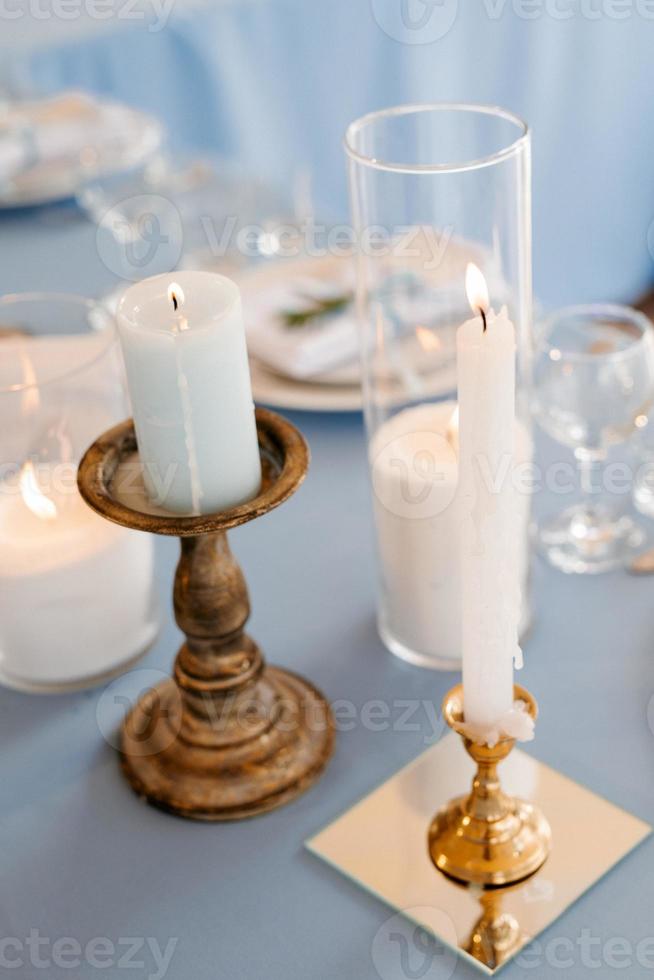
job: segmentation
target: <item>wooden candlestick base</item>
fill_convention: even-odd
[[[187,638],[176,658],[173,677],[145,694],[127,717],[123,726],[121,757],[123,769],[134,790],[152,804],[187,818],[213,821],[237,819],[268,811],[287,802],[307,789],[319,776],[332,753],[334,728],[331,711],[323,696],[308,682],[291,672],[267,667],[258,645],[243,631],[250,612],[246,583],[228,545],[226,530],[263,515],[287,499],[304,479],[308,465],[308,448],[298,431],[287,421],[267,410],[257,409],[257,426],[263,473],[262,489],[255,499],[219,514],[180,518],[149,504],[138,486],[140,470],[133,424],[128,420],[105,434],[90,447],[79,466],[78,488],[87,503],[102,516],[129,528],[181,537],[182,554],[176,572],[173,597],[176,621]]]

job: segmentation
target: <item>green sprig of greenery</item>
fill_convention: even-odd
[[[300,310],[290,310],[281,312],[281,320],[287,328],[299,328],[307,325],[322,317],[342,312],[351,304],[354,296],[350,293],[345,293],[340,295],[320,300],[313,301],[312,304]]]

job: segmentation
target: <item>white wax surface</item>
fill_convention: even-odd
[[[156,626],[152,597],[153,549],[151,537],[110,523],[91,512],[76,492],[53,498],[60,512],[54,520],[40,519],[27,508],[13,484],[0,484],[0,662],[3,672],[33,683],[67,684],[111,671],[143,650],[154,637]]]
[[[260,488],[261,473],[239,290],[234,283],[224,277],[206,273],[183,272],[150,278],[128,289],[118,308],[118,322],[146,488],[153,501],[174,512],[185,514],[218,512],[254,497]],[[177,313],[173,308],[168,290],[176,284],[182,289]]]
[[[448,430],[457,402],[447,401],[409,408],[395,415],[377,431],[370,448],[373,494],[382,585],[382,616],[385,627],[407,649],[426,658],[461,662],[462,623],[461,618],[460,550],[461,512],[458,497],[458,468],[457,437],[448,440]],[[529,495],[517,495],[516,516],[519,575],[523,598],[527,598]],[[526,427],[516,422],[516,464],[530,461],[532,454],[531,440]],[[431,479],[428,475],[430,457],[433,462]]]
[[[497,726],[498,720],[510,713],[513,703],[513,658],[519,655],[518,634],[520,600],[518,550],[519,527],[518,495],[510,476],[515,458],[515,330],[504,309],[499,314],[489,313],[485,332],[481,315],[466,321],[457,331],[457,363],[460,463],[459,492],[462,511],[461,556],[461,595],[464,712],[466,723],[480,728]]]

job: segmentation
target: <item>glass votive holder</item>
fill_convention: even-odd
[[[420,666],[455,670],[461,667],[461,585],[459,565],[459,538],[463,512],[458,499],[458,429],[456,337],[458,327],[473,315],[466,293],[466,275],[472,264],[488,292],[489,323],[504,306],[517,334],[516,424],[512,470],[487,474],[488,480],[517,480],[516,467],[530,464],[533,456],[528,398],[531,334],[530,145],[528,127],[511,113],[489,106],[434,104],[395,107],[365,116],[351,124],[345,138],[357,259],[357,298],[362,354],[362,377],[379,565],[378,627],[383,642],[395,655]],[[529,623],[528,586],[530,493],[517,485],[520,537],[515,544],[519,557],[522,600],[521,632]]]
[[[3,423],[0,438],[0,684],[22,690],[47,693],[88,686],[121,671],[148,648],[157,634],[158,620],[153,585],[153,539],[102,520],[88,508],[79,495],[76,481],[77,465],[84,451],[99,434],[129,415],[116,331],[110,315],[91,301],[72,295],[46,294],[17,294],[0,297],[0,410]]]

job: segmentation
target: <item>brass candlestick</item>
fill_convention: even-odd
[[[175,578],[173,597],[176,621],[187,637],[176,658],[173,677],[143,696],[124,721],[121,752],[123,770],[134,790],[152,804],[185,817],[210,821],[237,819],[265,812],[294,799],[317,779],[332,753],[334,728],[331,710],[322,695],[308,682],[289,671],[266,667],[260,648],[243,630],[250,612],[246,583],[228,545],[226,531],[267,513],[291,496],[307,474],[309,454],[302,436],[290,423],[269,410],[257,409],[256,417],[263,476],[262,486],[257,498],[221,513],[194,517],[177,517],[154,507],[134,487],[134,474],[141,474],[133,423],[128,420],[101,436],[82,458],[78,475],[79,490],[88,504],[103,517],[129,528],[180,537],[182,551]]]
[[[497,765],[507,757],[514,745],[515,739],[504,737],[493,746],[473,742],[465,733],[463,710],[463,688],[459,684],[447,694],[443,703],[443,712],[447,725],[463,737],[465,749],[478,765],[470,795],[451,801],[435,815],[429,829],[428,845],[431,859],[439,870],[458,881],[489,887],[506,885],[528,877],[541,867],[549,854],[551,835],[549,825],[539,810],[531,804],[509,796],[502,791],[497,772]],[[537,717],[537,703],[528,691],[517,685],[513,688],[515,700],[523,701],[533,720]]]

